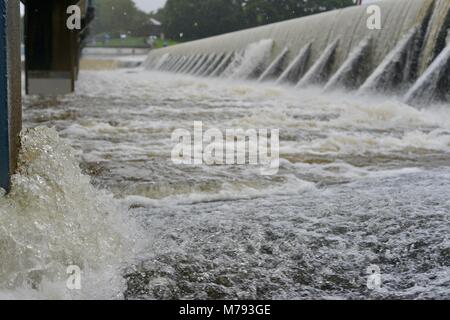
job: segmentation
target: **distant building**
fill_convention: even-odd
[[[138,35],[141,36],[146,36],[146,37],[150,36],[161,37],[162,33],[162,23],[154,18],[150,18],[139,30]]]
[[[149,20],[152,25],[161,27],[162,25],[163,24],[159,21],[153,18],[149,18],[151,19]]]

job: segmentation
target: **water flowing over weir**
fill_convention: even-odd
[[[447,30],[450,30],[450,2],[446,0],[388,0],[377,3],[381,10],[382,30],[370,30],[367,26],[367,20],[370,16],[367,12],[367,6],[361,6],[348,8],[213,37],[152,51],[149,55],[144,67],[150,70],[167,71],[202,76],[248,79],[255,79],[261,81],[273,80],[279,83],[292,83],[302,87],[312,85],[323,85],[327,89],[342,88],[364,92],[376,91],[406,94],[417,80],[426,75],[434,78],[429,81],[422,79],[420,83],[429,83],[428,89],[438,93],[437,99],[448,101],[450,89],[445,72],[436,72],[435,59],[440,56],[439,68],[446,69],[450,62],[440,55],[446,46]],[[420,104],[417,95],[409,93],[405,99],[411,104]],[[437,87],[429,88],[433,84]]]

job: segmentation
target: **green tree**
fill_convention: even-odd
[[[353,0],[168,0],[165,7],[162,12],[158,13],[160,15],[166,35],[174,39],[181,40],[192,40],[266,24],[295,18],[344,7],[354,5]]]
[[[137,8],[132,0],[101,0],[96,2],[96,17],[93,26],[95,33],[100,33],[107,32],[115,35],[123,33],[133,34],[135,31],[140,29],[148,20],[148,15]]]
[[[305,16],[322,12],[354,5],[353,0],[247,0],[245,3],[245,14],[247,21],[247,25],[252,26],[257,26],[266,24]]]
[[[242,0],[168,0],[163,12],[163,24],[165,33],[171,38],[181,40],[192,40],[242,29],[243,25],[243,13]]]

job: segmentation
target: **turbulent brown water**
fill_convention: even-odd
[[[0,200],[1,244],[9,233],[10,247],[18,244],[17,234],[5,227],[7,214],[32,216],[23,220],[23,237],[36,237],[41,231],[32,227],[34,222],[43,222],[40,214],[47,213],[45,232],[54,234],[59,247],[29,248],[26,264],[19,256],[0,278],[1,293],[8,296],[68,297],[63,266],[74,260],[84,262],[89,278],[99,280],[76,294],[80,298],[104,297],[137,299],[220,298],[264,299],[359,298],[450,298],[450,198],[450,107],[438,104],[419,111],[391,98],[334,92],[325,94],[319,89],[300,89],[232,80],[205,79],[136,70],[81,72],[77,94],[51,99],[26,97],[24,114],[27,127],[45,126],[54,127],[67,144],[72,147],[84,173],[90,176],[94,189],[78,171],[74,157],[48,129],[28,133],[39,151],[44,144],[52,150],[39,152],[41,165],[30,171],[31,160],[25,159],[19,179],[44,177],[46,189],[23,182],[14,195]],[[193,131],[193,121],[203,121],[204,128],[280,128],[281,165],[278,175],[262,176],[257,168],[249,166],[182,166],[171,163],[172,132],[180,127]],[[383,283],[381,289],[368,290],[366,269],[371,265],[380,266]],[[54,226],[56,214],[58,224],[77,225],[81,233],[63,242],[67,229]],[[44,199],[38,212],[32,203],[35,199]],[[56,168],[62,155],[70,163]],[[29,196],[25,202],[22,193],[27,185]],[[36,242],[48,243],[45,237]]]

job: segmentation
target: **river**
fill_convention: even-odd
[[[0,213],[3,274],[0,278],[1,297],[61,298],[192,299],[339,299],[450,298],[450,107],[438,104],[419,110],[402,103],[395,97],[372,96],[341,92],[324,93],[318,88],[296,89],[292,87],[233,80],[198,78],[133,69],[105,71],[82,71],[76,94],[55,98],[26,97],[24,104],[25,127],[54,127],[61,138],[54,131],[44,128],[29,131],[25,136],[27,148],[13,194],[0,200]],[[177,129],[193,130],[194,121],[202,121],[204,128],[280,129],[280,167],[277,175],[265,176],[256,167],[247,165],[176,165],[171,160],[172,132]],[[82,290],[70,293],[65,286],[65,265],[80,264],[85,273]],[[367,285],[367,268],[377,266],[381,274],[382,287],[372,291]]]

